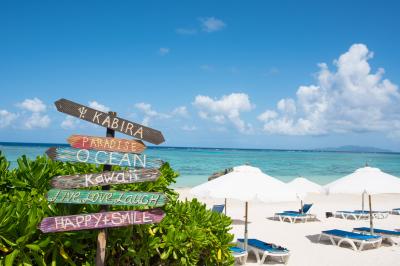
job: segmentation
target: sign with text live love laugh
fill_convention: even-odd
[[[165,195],[161,193],[149,192],[118,191],[87,190],[78,190],[56,189],[50,189],[47,194],[47,201],[56,203],[79,204],[85,204],[108,205],[138,206],[156,207],[160,207],[166,205],[167,199]]]
[[[117,211],[111,212],[91,213],[67,216],[49,217],[43,219],[39,227],[40,230],[44,233],[54,232],[73,231],[88,229],[96,229],[134,225],[139,224],[146,224],[159,223],[164,218],[165,214],[161,209],[151,209],[153,210],[139,211],[136,210],[132,211]]]
[[[144,140],[157,145],[164,142],[164,138],[161,132],[157,130],[126,120],[80,104],[64,99],[60,99],[54,103],[58,111],[62,112],[67,114],[110,129]]]

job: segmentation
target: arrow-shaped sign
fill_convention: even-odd
[[[101,151],[82,149],[78,149],[66,147],[51,147],[45,153],[53,160],[68,162],[77,162],[98,164],[115,165],[123,167],[140,168],[159,168],[164,163],[158,159],[149,158],[144,154],[123,153],[117,152]]]
[[[160,207],[166,204],[167,200],[166,196],[162,193],[150,192],[117,191],[91,190],[82,190],[54,189],[50,189],[47,194],[47,201],[57,203],[82,204],[109,205],[137,206],[156,207]]]
[[[52,187],[62,189],[77,188],[99,186],[103,186],[115,184],[126,184],[143,182],[156,181],[161,174],[158,169],[153,169],[143,168],[141,169],[135,169],[128,171],[108,171],[99,173],[81,174],[77,175],[57,176],[52,178],[51,183]]]
[[[151,209],[153,210],[139,211],[119,211],[95,213],[66,216],[50,217],[44,218],[38,228],[44,233],[54,232],[73,231],[88,229],[95,229],[126,226],[138,224],[149,224],[158,223],[165,217],[165,213],[160,209]]]
[[[64,99],[58,99],[55,103],[57,110],[64,113],[93,123],[131,136],[137,138],[144,140],[157,145],[164,142],[164,138],[161,132],[157,130],[126,120],[83,105]]]
[[[106,137],[99,137],[79,135],[73,135],[68,138],[68,142],[72,147],[80,149],[88,149],[101,150],[121,152],[132,153],[139,153],[143,152],[146,147],[142,141],[138,140],[129,140],[116,138]]]

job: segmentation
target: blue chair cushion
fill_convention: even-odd
[[[239,254],[246,253],[246,250],[243,249],[239,247],[235,246],[231,247],[230,246],[230,250],[231,252]]]
[[[400,236],[400,231],[387,230],[381,229],[375,229],[375,228],[373,229],[375,233],[383,234],[387,235]],[[370,228],[368,227],[360,227],[358,228],[354,228],[354,230],[365,232],[370,232]]]
[[[367,240],[378,239],[382,237],[375,235],[369,235],[351,232],[342,230],[334,229],[332,230],[330,230],[322,231],[322,233],[326,234],[340,237],[353,239],[358,240]]]
[[[305,214],[309,211],[313,204],[304,204],[303,206],[302,213]],[[297,214],[301,213],[301,210],[297,211],[282,211],[285,213],[297,213]]]
[[[225,205],[221,204],[223,205],[213,205],[212,210],[213,211],[218,213],[222,213],[224,209]]]
[[[264,242],[260,240],[256,239],[248,239],[248,245],[259,249],[265,251],[267,251],[271,253],[288,253],[289,251],[289,250],[283,247],[273,244]],[[239,242],[244,242],[244,239],[238,239]]]

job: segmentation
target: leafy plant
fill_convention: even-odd
[[[36,228],[44,217],[99,212],[99,205],[48,204],[45,196],[50,187],[49,180],[56,175],[67,175],[102,171],[102,167],[88,164],[54,162],[45,157],[38,157],[33,161],[24,156],[17,160],[18,167],[10,170],[10,164],[0,152],[0,265],[94,265],[96,253],[97,231],[93,230],[44,234]],[[160,169],[162,173],[158,181],[125,185],[115,185],[110,189],[161,192],[168,196],[169,202],[164,208],[166,215],[160,224],[142,225],[108,229],[107,248],[107,265],[233,265],[233,259],[229,251],[229,246],[233,236],[229,233],[231,221],[228,217],[210,211],[202,204],[196,200],[182,202],[178,200],[178,194],[168,186],[175,182],[177,175],[166,162]],[[110,210],[130,210],[134,208],[126,206],[110,206]],[[120,170],[118,166],[113,170]]]

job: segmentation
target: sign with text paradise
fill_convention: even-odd
[[[60,161],[69,162],[77,162],[99,164],[115,165],[123,167],[142,168],[159,168],[163,163],[160,159],[149,159],[146,155],[142,154],[124,153],[117,152],[101,151],[82,149],[78,149],[66,147],[52,147],[47,150],[46,153],[51,159]]]
[[[165,206],[167,199],[163,193],[147,192],[117,191],[93,190],[78,190],[56,189],[50,189],[47,194],[47,201],[57,203],[80,204],[112,205],[136,206],[157,207]]]
[[[116,138],[104,137],[98,137],[79,135],[73,135],[68,138],[68,141],[73,148],[84,149],[90,149],[110,151],[129,153],[139,153],[143,152],[146,147],[142,141],[138,140],[129,140]]]
[[[153,209],[152,210],[140,211],[122,211],[106,212],[74,215],[68,216],[50,217],[44,218],[38,228],[44,233],[54,232],[73,231],[88,229],[95,229],[126,226],[138,224],[146,224],[159,223],[164,218],[165,214],[161,209]]]
[[[161,174],[158,169],[140,168],[142,169],[134,169],[127,171],[108,171],[99,173],[83,174],[63,176],[57,176],[52,178],[51,183],[52,187],[57,188],[63,189],[74,188],[89,187],[98,186],[103,186],[115,184],[126,184],[143,182],[156,181]]]
[[[54,103],[58,111],[65,113],[70,115],[93,123],[101,126],[106,127],[119,132],[144,140],[157,145],[164,142],[164,138],[161,132],[157,130],[120,118],[86,106],[64,99],[60,99]]]

